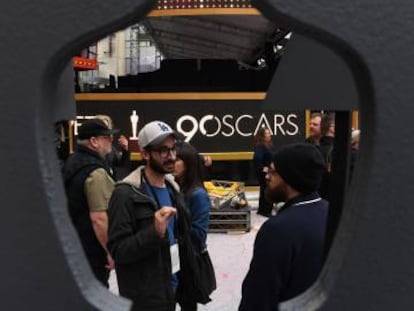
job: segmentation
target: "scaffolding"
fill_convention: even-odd
[[[152,39],[147,33],[144,26],[140,24],[135,24],[127,29],[125,44],[125,70],[126,74],[135,75],[141,72],[145,72],[152,71],[159,69],[160,65],[161,56],[159,51],[155,47]]]

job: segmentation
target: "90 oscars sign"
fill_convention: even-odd
[[[229,152],[252,151],[254,137],[262,126],[270,129],[276,147],[285,144],[305,140],[305,112],[265,111],[260,109],[261,100],[187,100],[183,101],[169,100],[150,100],[113,101],[104,101],[78,101],[77,107],[78,115],[83,117],[100,114],[109,115],[115,127],[120,129],[122,134],[132,141],[136,141],[140,128],[149,122],[156,120],[164,121],[177,131],[182,134],[186,141],[191,143],[201,152]]]

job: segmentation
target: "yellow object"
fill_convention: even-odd
[[[231,196],[235,195],[238,191],[240,191],[241,186],[240,182],[229,181],[217,180],[214,180],[210,181],[204,182],[204,185],[209,195],[214,196],[221,197],[225,197],[231,195]]]

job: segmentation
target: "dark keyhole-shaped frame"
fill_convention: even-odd
[[[64,193],[51,135],[56,115],[71,117],[75,106],[68,88],[71,78],[67,65],[74,54],[83,47],[123,27],[138,21],[149,11],[155,1],[135,1],[119,0],[89,1],[69,0],[7,1],[0,3],[2,55],[0,62],[3,74],[0,83],[0,120],[2,135],[0,156],[3,164],[3,176],[0,187],[2,202],[0,225],[3,241],[1,256],[3,273],[1,309],[12,310],[38,309],[43,310],[128,310],[128,302],[107,292],[92,276],[73,230],[69,224]],[[317,283],[308,292],[280,306],[287,309],[308,310],[319,308],[329,310],[389,309],[409,310],[414,304],[412,273],[414,225],[412,170],[414,158],[411,154],[413,146],[412,115],[414,111],[413,68],[412,37],[414,4],[408,0],[383,1],[363,0],[354,1],[328,0],[313,1],[297,0],[259,0],[254,2],[264,15],[297,33],[314,39],[335,51],[349,66],[357,88],[362,123],[361,154],[355,170],[353,182],[346,197],[342,218],[326,264]]]

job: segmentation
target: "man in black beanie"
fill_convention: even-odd
[[[325,167],[324,160],[317,148],[310,143],[302,143],[288,145],[280,149],[274,156],[266,177],[267,181],[267,198],[274,203],[285,202],[281,210],[264,223],[257,235],[254,246],[253,256],[250,267],[242,286],[242,296],[239,311],[259,310],[263,311],[278,310],[278,303],[292,298],[302,293],[316,281],[323,264],[325,232],[328,208],[328,202],[320,198],[317,190],[320,184]]]

